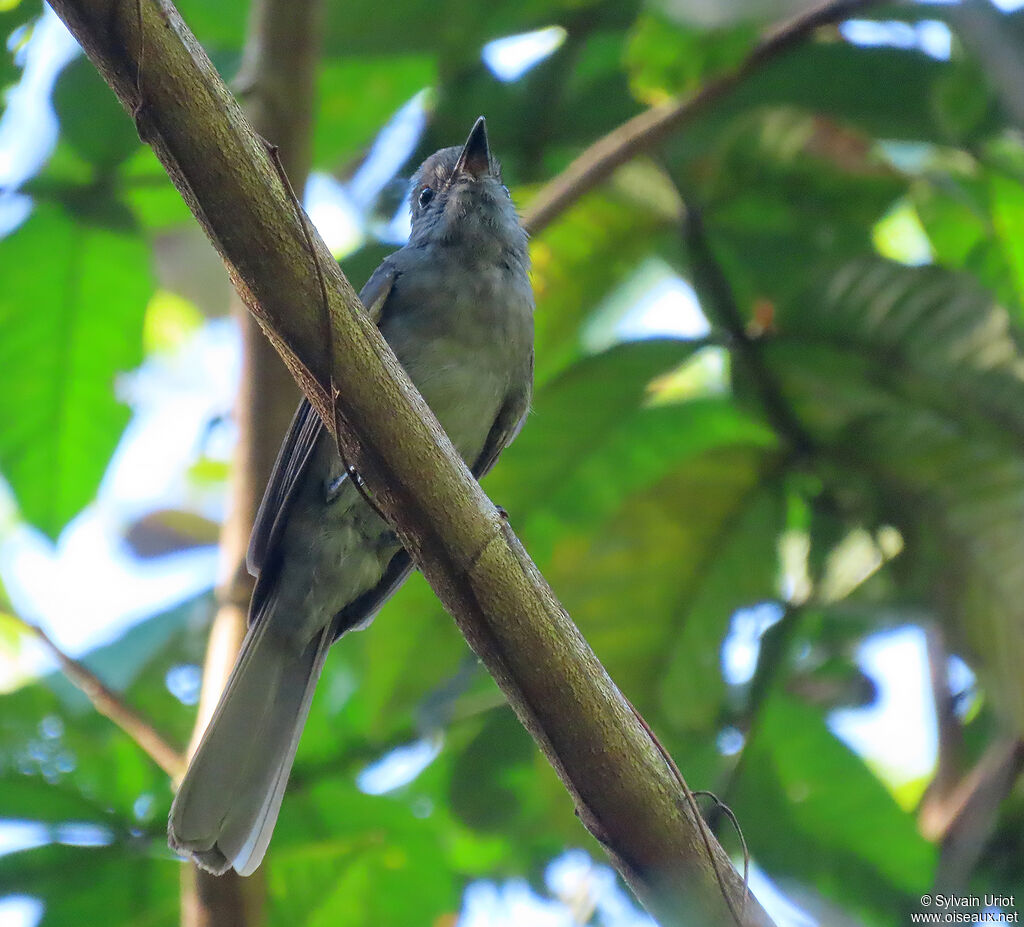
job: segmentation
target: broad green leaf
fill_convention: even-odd
[[[72,846],[50,845],[0,857],[0,895],[16,893],[36,896],[44,902],[44,914],[39,927],[61,927],[74,923],[119,924],[128,927],[172,927],[179,922],[179,867],[165,859],[153,859],[152,844],[163,839],[131,838],[125,835],[115,844],[108,846]]]
[[[737,302],[748,314],[759,300],[773,302],[805,287],[808,270],[872,251],[871,230],[906,190],[906,181],[893,170],[879,166],[863,138],[838,126],[791,111],[757,113],[736,121],[716,152],[716,172],[705,180],[706,168],[702,159],[692,160],[685,151],[672,166],[687,188],[701,182],[701,203],[706,203],[704,224],[715,254],[724,267]]]
[[[56,673],[0,697],[0,816],[45,824],[54,843],[35,849],[0,856],[0,895],[18,891],[39,897],[45,903],[44,925],[62,925],[84,916],[94,922],[144,926],[177,923],[178,867],[166,849],[164,824],[171,795],[167,775],[60,675]],[[185,744],[193,715],[171,696],[164,681],[169,668],[201,658],[203,638],[192,625],[210,605],[205,598],[144,622],[115,642],[92,652],[83,659],[101,678],[179,744]],[[60,842],[98,841],[109,845],[60,846]]]
[[[1020,183],[1004,173],[972,164],[969,170],[952,168],[940,178],[916,183],[912,189],[914,204],[939,262],[950,268],[968,270],[999,299],[1019,319],[1024,317],[1024,261],[1020,252],[1019,235]]]
[[[1024,362],[1006,312],[969,278],[936,268],[908,268],[875,260],[850,264],[779,310],[779,334],[767,352],[801,421],[841,468],[864,472],[886,492],[880,513],[905,533],[909,558],[924,558],[931,564],[933,588],[925,593],[972,647],[1003,709],[1019,724],[1024,723],[1024,695],[1016,668],[1024,658],[1024,627],[1019,604],[1024,598],[1024,547],[1017,527],[1024,516]]]
[[[339,779],[329,776],[289,792],[268,861],[270,911],[274,923],[286,923],[375,925],[382,924],[420,925],[458,907],[458,881],[445,857],[437,820],[430,812],[433,800],[418,815],[407,791],[395,795],[371,796],[359,793],[352,778]]]
[[[113,93],[100,76],[92,62],[83,56],[76,59],[65,68],[58,79],[53,92],[53,103],[60,121],[62,138],[99,171],[109,170],[119,164],[135,152],[141,145],[136,129]]]
[[[730,28],[711,30],[674,21],[656,8],[640,14],[630,31],[625,62],[634,94],[643,101],[652,104],[660,103],[669,97],[692,92],[702,83],[735,66],[749,51],[756,38],[756,30],[748,23]]]
[[[902,918],[899,910],[916,902],[921,893],[930,889],[935,859],[935,849],[919,835],[914,818],[900,808],[862,761],[831,734],[818,712],[779,692],[763,703],[743,755],[743,766],[734,792],[727,797],[740,822],[753,857],[777,878],[795,878],[845,905],[867,924],[899,924]]]
[[[192,215],[181,195],[171,182],[164,169],[149,146],[140,149],[120,166],[117,175],[118,188],[124,201],[129,205],[137,222],[146,230],[163,231],[169,228],[193,222]]]
[[[185,22],[208,51],[240,51],[245,38],[248,19],[249,3],[244,0],[182,0],[176,5]]]
[[[539,565],[596,652],[641,711],[676,694],[662,689],[662,679],[672,666],[688,656],[698,662],[718,660],[703,651],[687,655],[677,650],[680,635],[686,633],[691,609],[700,601],[714,557],[724,548],[728,551],[731,531],[742,524],[747,508],[758,498],[760,486],[767,478],[773,454],[762,446],[738,441],[683,458],[666,476],[642,492],[629,497],[616,514],[596,531],[567,532],[553,547],[551,555]],[[721,642],[733,609],[771,597],[775,588],[770,585],[748,601],[745,596],[749,589],[737,589],[733,601],[714,595],[699,612],[712,628],[688,631]]]
[[[989,180],[988,191],[994,229],[1018,296],[1018,301],[1024,305],[1024,189],[1020,180],[992,171]]]
[[[596,194],[587,198],[531,242],[532,278],[537,308],[535,315],[536,337],[536,381],[538,385],[581,355],[580,330],[585,319],[598,308],[603,298],[630,274],[666,232],[668,223],[663,213],[630,202],[621,195]],[[594,254],[603,255],[600,263],[593,260]]]
[[[325,34],[325,52],[330,55],[372,54],[431,50],[443,53],[448,59],[445,63],[448,68],[461,66],[478,55],[481,48],[488,40],[535,29],[558,21],[571,12],[601,6],[591,0],[576,4],[563,0],[527,0],[523,2],[500,0],[484,6],[468,0],[447,0],[439,4],[420,0],[385,6],[366,0],[354,0],[350,3],[329,5]]]
[[[166,775],[108,719],[98,714],[86,697],[57,671],[0,697],[0,774],[19,777],[24,784],[11,790],[12,799],[0,801],[0,817],[25,817],[55,823],[68,820],[89,821],[122,830],[160,818],[170,799]],[[152,722],[174,745],[185,746],[192,728],[194,709],[184,707],[169,691],[166,680],[170,670],[202,661],[204,620],[209,615],[210,599],[204,596],[139,624],[119,639],[86,655],[82,661],[117,693]]]
[[[756,80],[745,81],[710,118],[717,119],[725,112],[766,105],[794,105],[855,125],[876,138],[921,141],[950,142],[952,129],[937,117],[937,96],[942,78],[951,72],[951,63],[933,59],[920,52],[881,47],[874,48],[860,47],[841,41],[807,42],[759,70]],[[993,128],[997,123],[991,110],[986,122],[978,125]]]
[[[145,306],[151,291],[148,247],[136,237],[78,225],[56,208],[41,208],[0,246],[0,328],[5,334],[0,343],[0,419],[5,423],[0,438],[0,470],[13,489],[24,518],[53,538],[90,501],[130,414],[115,396],[115,378],[141,362],[141,335]]]
[[[39,15],[41,5],[33,0],[22,2],[18,0],[11,0],[5,3],[0,3],[0,38],[2,45],[0,52],[0,93],[10,85],[16,82],[21,72],[14,59],[14,50],[10,46],[10,40],[14,31],[20,27],[28,25],[30,20]]]
[[[435,61],[428,55],[393,55],[376,57],[351,57],[327,61],[320,71],[317,92],[318,105],[313,140],[313,163],[318,167],[336,169],[361,152],[370,144],[386,119],[418,92],[436,83]]]

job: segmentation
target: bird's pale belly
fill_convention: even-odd
[[[445,339],[437,339],[427,350],[421,351],[416,364],[408,372],[463,459],[472,464],[480,454],[506,395],[508,387],[508,372],[489,362],[489,352],[484,351],[468,358],[465,346],[449,344]]]
[[[377,584],[389,562],[401,547],[389,526],[374,512],[351,483],[343,485],[335,500],[327,504],[327,481],[306,480],[294,501],[281,543],[290,569],[281,577],[274,592],[278,599],[274,614],[278,632],[300,651],[342,608]],[[471,464],[479,456],[502,403],[507,382],[504,373],[464,359],[452,364],[453,347],[440,340],[419,352],[419,364],[409,372],[462,457]],[[322,436],[306,474],[331,473],[334,479],[343,471],[330,436]]]

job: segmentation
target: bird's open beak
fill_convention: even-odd
[[[480,116],[472,129],[461,153],[455,168],[455,174],[468,174],[476,180],[490,172],[491,167],[485,117]]]

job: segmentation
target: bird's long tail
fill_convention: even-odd
[[[250,875],[261,863],[274,828],[299,740],[333,635],[329,626],[300,649],[271,629],[270,615],[265,614],[249,630],[219,704],[184,777],[171,808],[168,830],[171,845],[194,859],[202,867],[219,874],[232,867],[242,875]]]

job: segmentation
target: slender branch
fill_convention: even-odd
[[[745,323],[728,280],[717,260],[707,238],[699,208],[688,203],[684,226],[684,237],[691,256],[695,286],[704,299],[703,306],[714,322],[728,334],[732,348],[743,364],[752,381],[767,418],[776,433],[786,441],[799,456],[810,456],[814,446],[812,438],[799,421],[784,396],[777,378],[764,361],[756,341],[748,335]]]
[[[772,60],[782,56],[811,36],[818,28],[839,22],[875,4],[879,0],[828,0],[776,28],[761,40],[738,66],[704,85],[691,95],[670,100],[641,112],[589,146],[560,174],[540,189],[525,211],[524,224],[532,234],[538,233],[569,207],[609,178],[616,169],[640,154],[649,150],[711,108]]]
[[[963,728],[960,720],[956,713],[954,696],[950,689],[948,666],[949,655],[946,647],[944,631],[939,622],[924,627],[929,670],[929,676],[937,722],[938,746],[937,769],[928,788],[926,802],[933,798],[941,802],[945,801],[958,784],[962,766]]]
[[[937,800],[922,808],[919,820],[922,830],[928,838],[941,840],[941,848],[935,876],[935,888],[944,891],[964,891],[998,823],[998,812],[1003,802],[1013,791],[1024,770],[1024,740],[1011,736],[993,740],[976,765],[942,801]]]
[[[12,615],[15,621],[36,637],[56,659],[64,675],[74,685],[88,697],[98,712],[106,717],[125,733],[171,777],[176,778],[183,773],[185,762],[183,754],[172,746],[147,718],[126,703],[122,697],[111,689],[92,671],[82,663],[66,654],[41,627],[16,615]]]
[[[324,361],[321,298],[302,227],[263,146],[169,0],[141,0],[141,35],[134,10],[121,0],[50,0],[120,98],[221,253],[240,294],[284,357],[328,428],[338,421],[337,437],[403,543],[572,795],[581,820],[608,850],[611,859],[661,925],[733,925],[730,907],[741,909],[744,885],[719,844],[711,840],[712,863],[676,780],[658,750],[509,527],[475,481],[318,237],[313,241],[326,278],[333,335],[333,357]],[[742,919],[745,925],[769,925],[771,921],[754,899],[747,900]],[[336,419],[329,391],[332,369],[339,394]],[[139,48],[145,47],[146,68],[136,89]],[[730,903],[726,903],[715,873],[721,871]]]

